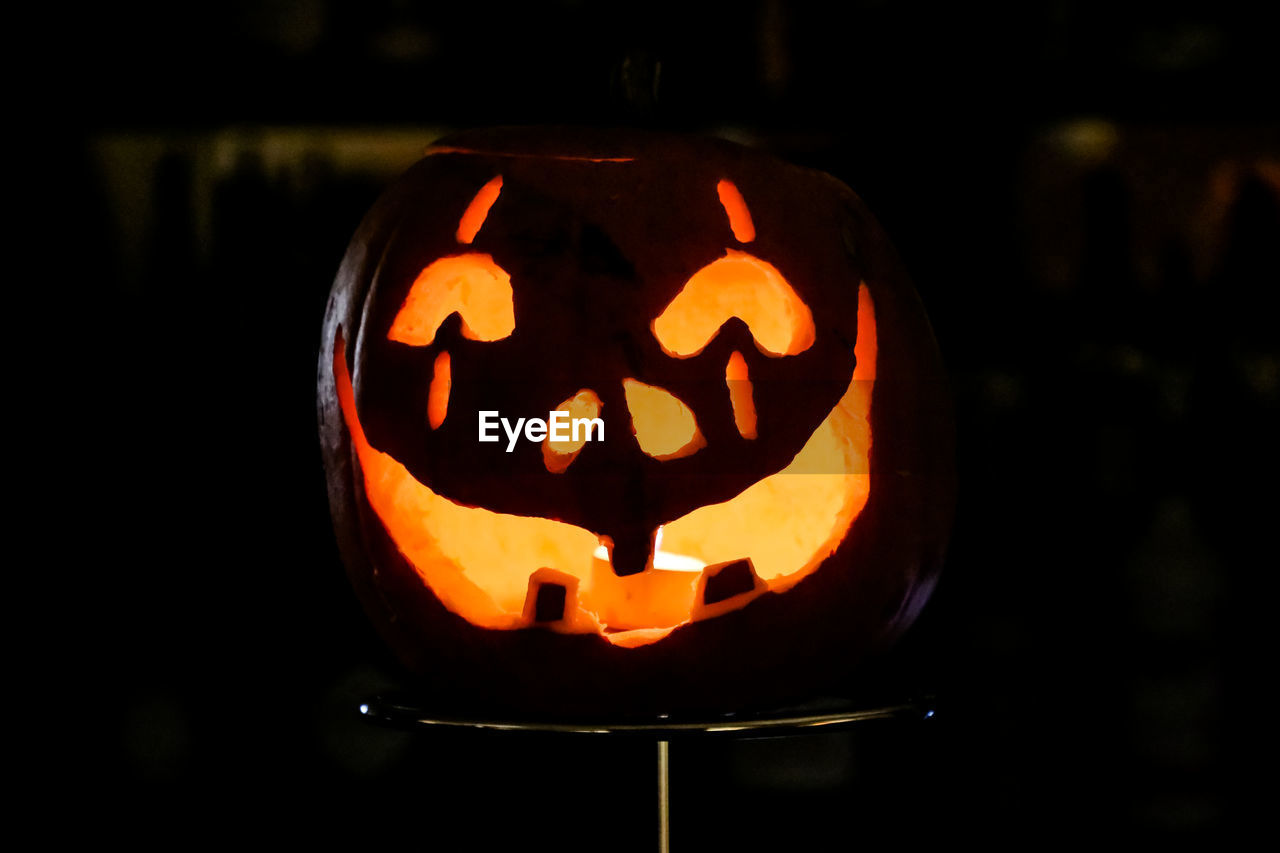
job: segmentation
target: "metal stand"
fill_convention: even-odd
[[[659,853],[669,853],[670,845],[669,802],[669,740],[658,740],[658,801],[659,823]]]
[[[695,718],[673,717],[662,713],[651,719],[634,718],[567,720],[501,718],[433,711],[426,702],[377,696],[360,705],[361,716],[372,722],[404,730],[424,729],[481,732],[512,732],[583,736],[592,735],[625,736],[654,738],[657,746],[659,853],[670,853],[669,741],[683,737],[724,736],[751,738],[782,737],[839,730],[861,722],[892,719],[925,720],[935,716],[932,696],[892,703],[863,703],[834,699],[760,713],[731,713]]]

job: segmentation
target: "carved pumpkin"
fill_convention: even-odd
[[[643,711],[733,707],[790,698],[835,678],[908,626],[934,585],[954,502],[949,412],[938,356],[926,319],[884,236],[852,192],[830,177],[721,141],[630,133],[508,130],[468,133],[436,145],[383,196],[357,231],[337,276],[324,325],[319,380],[321,433],[337,535],[353,583],[382,633],[410,668],[458,695],[539,711]],[[486,411],[506,418],[599,419],[597,434],[547,436],[545,430],[480,442],[479,424]]]

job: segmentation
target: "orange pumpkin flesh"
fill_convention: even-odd
[[[433,149],[420,174],[377,207],[353,242],[331,300],[321,372],[321,416],[338,538],[367,609],[406,663],[442,686],[542,710],[638,710],[752,703],[795,693],[882,645],[909,624],[933,584],[950,515],[949,429],[936,354],[926,324],[879,232],[844,187],[804,172],[793,201],[775,193],[777,162],[727,146],[655,137],[563,138],[584,154],[547,151],[559,135],[501,131]],[[474,451],[476,413],[496,399],[522,401],[521,416],[559,411],[608,423],[605,442],[551,441],[504,456]],[[672,238],[680,230],[638,209],[617,207],[632,182],[646,191],[670,171],[672,186],[704,198],[686,219],[723,236]],[[851,264],[831,222],[856,231],[866,253]],[[451,214],[421,211],[473,180]],[[602,247],[564,248],[562,233],[577,241],[607,238]],[[533,352],[551,360],[544,371],[528,371]],[[914,371],[888,382],[884,370]]]

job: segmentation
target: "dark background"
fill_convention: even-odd
[[[780,741],[675,744],[671,764],[676,849],[820,849],[967,839],[1020,846],[1066,836],[1225,837],[1262,818],[1273,737],[1262,685],[1274,675],[1271,636],[1280,353],[1276,324],[1280,271],[1278,67],[1270,29],[1247,2],[972,4],[859,0],[833,12],[811,3],[468,3],[198,2],[68,6],[38,28],[21,94],[35,107],[39,197],[26,216],[57,239],[40,243],[34,289],[52,297],[34,361],[50,369],[53,402],[36,393],[31,463],[52,465],[34,502],[51,524],[37,550],[57,592],[34,610],[54,627],[34,658],[61,689],[42,701],[52,731],[14,735],[37,755],[38,812],[53,831],[167,847],[205,839],[481,850],[556,843],[574,851],[652,849],[653,745],[396,733],[363,724],[354,705],[401,677],[360,613],[333,545],[315,428],[314,374],[326,294],[350,234],[379,191],[441,132],[475,125],[623,123],[724,134],[836,174],[860,194],[894,238],[930,312],[955,390],[961,495],[948,568],[922,619],[896,654],[938,693],[941,713],[926,725],[874,723],[848,734]]]

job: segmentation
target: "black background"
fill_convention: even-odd
[[[332,538],[315,428],[314,375],[325,298],[348,238],[376,194],[436,135],[449,128],[518,123],[628,123],[729,135],[836,174],[860,194],[896,241],[929,310],[952,380],[958,412],[960,503],[948,566],[927,611],[897,654],[937,690],[942,713],[927,725],[870,724],[853,733],[783,741],[675,744],[671,763],[675,847],[821,849],[965,839],[1022,846],[1069,835],[1225,836],[1261,818],[1266,801],[1255,777],[1273,744],[1262,685],[1270,676],[1280,344],[1275,330],[1280,257],[1276,52],[1251,2],[971,4],[859,0],[835,12],[810,3],[349,3],[329,0],[199,3],[68,5],[33,29],[19,97],[34,109],[24,138],[42,151],[24,176],[39,190],[25,217],[41,234],[28,287],[49,300],[27,352],[18,464],[37,468],[32,500],[36,557],[14,558],[53,589],[11,604],[34,630],[14,649],[40,680],[12,736],[37,758],[28,788],[48,831],[161,847],[217,840],[456,849],[651,849],[654,835],[652,745],[395,733],[363,724],[354,705],[400,677],[350,593]],[[656,98],[644,73],[660,63]]]

